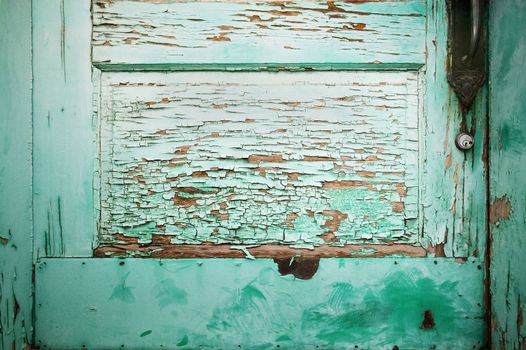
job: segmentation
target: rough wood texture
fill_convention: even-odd
[[[31,0],[18,0],[16,1],[0,1],[0,218],[0,349],[23,350],[32,341],[33,331],[32,300],[32,216],[31,159],[31,31]]]
[[[48,1],[35,1],[33,5],[34,107],[33,111],[34,143],[34,211],[35,253],[36,257],[49,256],[90,256],[96,232],[93,193],[94,164],[96,156],[95,135],[97,122],[93,115],[90,51],[91,23],[90,2],[85,0],[52,0]]]
[[[279,73],[103,73],[101,81],[101,243],[112,242],[116,233],[139,238],[142,243],[150,242],[152,233],[170,235],[172,243],[198,244],[203,242],[245,244],[282,243],[296,246],[339,245],[360,242],[417,242],[418,222],[417,208],[418,196],[418,76],[417,72]]]
[[[421,182],[422,191],[420,201],[423,221],[422,228],[422,244],[437,255],[451,257],[484,256],[486,242],[485,235],[486,201],[485,186],[487,175],[487,156],[485,140],[487,136],[487,87],[482,88],[471,110],[464,116],[461,111],[458,100],[447,81],[447,32],[448,28],[446,2],[442,0],[429,0],[427,7],[427,54],[425,82],[425,90],[422,97],[424,102],[424,116],[421,127],[422,135]],[[473,135],[475,140],[474,146],[470,151],[464,152],[456,148],[455,139],[460,131],[466,131]]]
[[[100,246],[94,251],[94,256],[99,258],[112,257],[137,257],[160,258],[204,258],[208,257],[221,258],[288,258],[295,257],[318,258],[344,257],[349,258],[384,257],[426,257],[427,251],[421,247],[405,244],[349,244],[341,246],[320,246],[309,249],[302,247],[293,248],[289,245],[267,244],[251,246],[224,244],[203,243],[199,244],[171,244],[169,235],[152,235],[152,243],[139,243],[139,239],[117,235],[112,243],[108,243]]]
[[[526,183],[524,177],[526,170],[526,85],[524,78],[524,60],[526,52],[526,2],[518,0],[492,1],[490,11],[490,92],[490,131],[490,167],[491,171],[489,220],[492,240],[491,259],[492,337],[493,349],[526,349],[526,325],[524,313],[526,309],[526,235]]]
[[[37,343],[41,348],[60,349],[82,348],[97,349],[205,349],[352,349],[356,346],[365,349],[481,349],[483,336],[482,271],[475,258],[460,264],[451,259],[322,259],[306,277],[307,271],[299,279],[290,274],[281,276],[273,260],[207,259],[173,260],[139,259],[43,259],[36,268],[37,292]]]
[[[93,59],[94,63],[167,65],[181,63],[187,64],[208,63],[222,64],[237,63],[325,63],[329,62],[389,64],[400,66],[425,63],[425,0],[367,2],[355,1],[329,1],[325,2],[303,1],[298,2],[280,1],[214,1],[145,1],[93,0]]]

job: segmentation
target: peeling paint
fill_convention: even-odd
[[[8,230],[8,234],[4,236],[0,236],[0,244],[5,246],[6,245],[8,244],[10,240],[12,235],[10,230]]]
[[[323,245],[317,246],[296,243],[288,245],[276,244],[246,245],[215,244],[207,242],[196,244],[170,244],[170,236],[161,234],[152,234],[152,242],[141,243],[139,238],[129,237],[117,234],[114,241],[100,246],[94,250],[94,256],[100,258],[114,257],[165,258],[205,258],[209,257],[220,258],[289,258],[294,257],[317,258],[342,257],[426,257],[428,253],[425,249],[417,245],[388,243],[384,244],[350,244],[338,246]]]
[[[424,312],[423,319],[422,324],[421,322],[420,328],[425,329],[432,329],[436,327],[436,326],[433,315],[432,310],[425,310]]]
[[[495,224],[499,222],[508,218],[512,213],[512,205],[508,198],[505,196],[503,197],[496,198],[493,202],[490,207],[490,223]]]
[[[447,80],[448,50],[448,30],[447,1],[434,1],[427,1],[426,70],[422,95],[422,103],[425,117],[420,124],[421,135],[423,142],[420,163],[422,237],[421,242],[424,247],[436,247],[436,256],[442,256],[464,258],[476,254],[483,255],[485,250],[486,196],[484,185],[488,176],[481,156],[485,150],[483,130],[487,121],[487,86],[482,88],[470,112],[462,116],[458,101]],[[455,147],[455,136],[467,128],[475,138],[474,148],[469,152],[462,152]]]
[[[279,273],[284,276],[291,274],[295,277],[303,280],[307,280],[312,278],[316,273],[318,269],[319,263],[319,259],[299,258],[293,257],[288,259],[279,259],[275,258],[274,261],[277,264]]]
[[[104,73],[101,83],[101,165],[101,244],[112,244],[116,235],[139,238],[141,244],[151,243],[153,235],[165,235],[172,244],[227,243],[237,245],[278,243],[282,244],[343,245],[351,243],[395,243],[413,244],[417,242],[418,166],[418,96],[416,72],[367,73],[363,72],[335,73],[236,73]]]
[[[352,1],[327,1],[323,2],[305,1],[296,2],[282,1],[171,1],[143,1],[105,0],[93,2],[93,55],[95,64],[106,62],[139,64],[162,63],[166,64],[183,63],[241,63],[280,62],[284,63],[303,62],[317,63],[338,62],[370,63],[374,61],[384,63],[423,63],[425,59],[425,0],[360,2]]]
[[[45,256],[84,255],[92,248],[73,231],[95,232],[84,222],[91,220],[91,177],[90,148],[82,154],[67,153],[67,175],[81,173],[77,180],[66,181],[55,169],[61,169],[63,145],[100,143],[101,167],[95,174],[95,193],[100,196],[100,245],[94,256],[181,257],[281,257],[283,276],[278,276],[270,260],[249,261],[259,268],[240,274],[235,269],[248,261],[228,262],[223,274],[203,268],[203,262],[144,262],[158,266],[137,278],[140,265],[125,272],[129,262],[122,260],[116,273],[97,258],[86,263],[97,267],[88,282],[110,272],[94,289],[41,294],[63,302],[69,297],[87,293],[73,308],[89,299],[97,305],[79,309],[96,315],[131,301],[138,307],[109,313],[117,318],[132,311],[153,321],[124,334],[149,343],[169,333],[168,344],[190,348],[205,344],[225,348],[247,344],[246,333],[258,329],[257,347],[297,345],[306,340],[323,348],[347,348],[352,340],[375,348],[396,342],[402,347],[441,344],[452,348],[481,347],[480,271],[466,260],[484,241],[479,224],[485,217],[481,204],[469,189],[483,177],[470,155],[456,154],[450,141],[456,129],[455,101],[445,101],[443,67],[445,56],[443,33],[445,17],[438,2],[428,2],[429,19],[425,19],[425,1],[258,2],[254,1],[105,1],[94,2],[93,61],[129,72],[102,74],[99,96],[93,100],[101,131],[97,142],[78,120],[92,120],[69,113],[76,110],[89,111],[89,105],[71,103],[65,108],[44,93],[49,82],[41,76],[37,79],[38,111],[47,127],[53,119],[52,132],[44,132],[36,117],[37,143],[37,155],[50,163],[37,167],[36,230],[45,242]],[[260,69],[261,59],[277,70],[299,70],[351,61],[371,71],[391,66],[401,71],[294,74],[295,80],[285,73],[130,73],[139,63],[165,69],[176,63],[212,64],[206,69],[218,70],[216,63],[242,65],[241,69]],[[355,269],[341,260],[324,270],[317,259],[330,256],[383,257],[367,269]],[[43,330],[38,338],[44,345],[77,336],[74,329],[62,338],[51,334],[59,328],[38,318]],[[399,256],[424,257],[429,254],[458,257],[444,270],[425,259],[398,263]],[[426,22],[435,52],[429,44],[425,83],[420,73],[403,70],[419,68],[426,59],[424,45]],[[86,90],[67,84],[56,89],[71,101],[80,101]],[[89,341],[103,348],[116,341],[116,333],[93,332],[102,336]],[[63,58],[71,56],[74,35],[62,35]],[[160,308],[166,320],[196,322],[195,326],[163,327]],[[186,306],[199,300],[194,320],[181,316]],[[287,62],[304,62],[308,56],[315,64],[285,67]],[[440,333],[442,324],[454,324],[457,332]],[[87,279],[88,273],[73,267],[71,276]],[[51,40],[49,61],[61,52]],[[287,273],[310,284],[310,288],[299,287]],[[60,274],[77,259],[61,260]],[[192,278],[209,283],[206,288],[191,286]],[[200,293],[219,293],[222,298],[198,297]],[[178,278],[159,278],[173,268]],[[438,337],[423,336],[421,332],[433,328]],[[53,320],[55,314],[39,310],[39,314]],[[452,294],[458,290],[472,291],[464,297]],[[48,34],[41,22],[34,31]],[[409,334],[405,344],[399,341],[401,333]],[[233,335],[226,342],[216,333]],[[100,327],[98,322],[86,322],[86,327]],[[250,309],[261,317],[239,311]],[[298,317],[294,323],[282,316]],[[40,64],[41,75],[49,64]],[[213,304],[203,309],[203,300]]]

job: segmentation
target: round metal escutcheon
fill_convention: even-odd
[[[468,150],[472,148],[474,144],[474,141],[473,136],[467,133],[460,133],[456,138],[456,146],[461,150]]]

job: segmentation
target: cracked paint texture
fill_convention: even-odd
[[[290,2],[286,1],[245,1],[143,1],[101,0],[93,2],[93,59],[95,63],[159,64],[174,63],[244,63],[278,62],[283,63],[322,63],[331,62],[421,64],[425,62],[425,0],[372,2],[336,1],[317,2],[311,1]]]
[[[137,73],[103,73],[101,80],[100,118],[101,166],[101,242],[111,242],[116,234],[139,238],[142,243],[150,243],[152,233],[170,236],[172,243],[224,243],[257,244],[276,242],[293,245],[338,245],[357,242],[417,242],[418,162],[418,72],[278,73]]]
[[[418,209],[420,237],[417,243],[434,255],[454,257],[483,256],[485,248],[485,193],[479,189],[484,185],[486,176],[484,144],[486,117],[486,88],[482,89],[471,111],[462,117],[457,101],[448,84],[445,68],[447,64],[447,16],[445,3],[441,1],[288,1],[263,2],[251,1],[146,1],[93,1],[93,64],[102,70],[136,72],[143,70],[212,71],[297,71],[360,70],[377,71],[378,75],[389,72],[409,70],[422,72],[418,111],[419,131],[418,160],[419,184]],[[283,225],[312,229],[324,226],[320,243],[342,244],[334,228],[353,220],[346,210],[358,212],[363,209],[346,207],[315,215],[315,226],[310,217],[305,224],[305,213],[294,211],[282,219]],[[391,209],[395,214],[389,216],[390,226],[397,214],[409,212],[405,233],[412,232],[409,228],[415,226],[410,201],[392,201]],[[474,150],[466,153],[458,151],[454,144],[455,135],[467,129],[475,136]],[[190,208],[210,193],[185,193],[183,187],[178,195],[171,198],[173,202]],[[361,228],[362,237],[348,230],[350,242],[366,242],[387,239],[365,226]],[[289,165],[291,161],[279,158],[282,154],[276,152],[274,159],[262,159],[254,153],[250,159],[255,164],[267,161],[268,165]],[[224,209],[216,208],[206,220],[221,220],[223,225],[237,216],[227,217]],[[281,234],[281,241],[293,238],[285,232],[278,230],[265,239],[270,242]],[[415,242],[415,238],[401,237],[399,231],[394,242]],[[177,227],[196,234],[195,242],[202,241],[193,227]],[[363,186],[364,195],[373,197],[379,194]],[[375,206],[373,212],[382,216],[387,212]],[[216,243],[225,230],[213,232]],[[215,106],[218,111],[225,103],[218,101]],[[141,232],[152,231],[153,227],[142,227]],[[159,102],[166,96],[158,96],[152,103]],[[295,181],[307,181],[304,175]],[[347,186],[362,185],[352,181]],[[149,242],[145,235],[141,242]],[[256,227],[261,220],[255,218]],[[386,198],[378,198],[378,204]],[[104,216],[101,222],[109,222]],[[229,230],[240,230],[232,226]]]

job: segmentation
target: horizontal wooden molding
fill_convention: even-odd
[[[213,64],[203,63],[199,64],[189,63],[152,63],[136,64],[101,62],[97,62],[93,65],[102,71],[110,72],[115,71],[131,72],[136,71],[148,71],[152,72],[159,71],[218,71],[237,72],[266,71],[276,72],[285,71],[290,72],[301,71],[412,71],[419,70],[423,67],[423,63],[378,63],[374,62],[366,63],[337,63],[292,63],[241,63]]]
[[[175,245],[165,242],[156,244],[142,245],[137,242],[133,243],[129,243],[102,245],[94,250],[94,257],[105,258],[129,256],[147,258],[289,258],[293,257],[314,258],[378,258],[392,256],[400,256],[418,258],[423,258],[427,256],[426,250],[422,247],[405,244],[352,244],[341,246],[318,246],[311,249],[305,248],[297,248],[285,245],[269,244],[257,246],[242,246],[227,244],[214,244],[208,243],[189,245]]]

